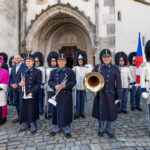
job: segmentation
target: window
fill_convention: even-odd
[[[145,48],[145,36],[142,36],[142,43]]]
[[[117,13],[118,17],[118,21],[121,21],[122,20],[122,16],[121,11],[118,11],[118,15]]]

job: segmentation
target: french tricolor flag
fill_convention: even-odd
[[[136,67],[137,68],[136,71],[136,83],[139,84],[140,84],[140,80],[141,70],[142,69],[141,66],[142,63],[146,62],[145,55],[142,44],[141,38],[141,34],[139,33],[138,45],[136,57],[137,64]]]

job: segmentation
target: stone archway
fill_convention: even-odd
[[[89,56],[89,62],[93,64],[93,60],[92,58],[94,54],[93,50],[92,50],[95,46],[94,38],[95,36],[95,27],[88,19],[84,14],[77,10],[77,8],[74,8],[69,5],[57,4],[57,5],[50,7],[49,7],[45,10],[39,15],[36,18],[31,24],[29,27],[26,37],[26,48],[33,51],[41,51],[46,57],[50,51],[57,51],[63,46],[76,46],[81,49],[86,50]]]

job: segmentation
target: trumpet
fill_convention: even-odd
[[[22,86],[23,98],[26,97],[26,90],[25,86],[26,85]],[[25,76],[23,76],[22,72],[21,75],[21,82],[24,82],[25,84]]]
[[[24,99],[29,99],[34,97],[28,96],[26,94],[26,89],[25,85],[23,87],[22,85],[23,98]],[[25,76],[22,75],[22,72],[21,75],[21,82],[24,82],[25,83]]]
[[[67,74],[61,83],[60,86],[60,87],[57,91],[55,95],[48,100],[48,102],[54,105],[55,107],[57,105],[56,98],[56,97],[62,89],[62,85],[67,82]]]

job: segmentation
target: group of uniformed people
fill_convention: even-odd
[[[43,67],[44,61],[42,53],[38,52],[31,54],[18,54],[10,58],[9,64],[10,68],[8,70],[7,59],[7,55],[4,53],[0,53],[0,124],[6,123],[7,117],[7,92],[8,94],[7,86],[9,89],[9,104],[16,106],[17,116],[11,123],[15,123],[19,121],[21,125],[18,132],[24,131],[28,128],[30,128],[32,134],[35,134],[37,130],[37,119],[39,118],[39,114],[41,115],[45,112],[45,116],[52,120],[52,129],[50,135],[54,137],[62,128],[67,138],[71,138],[71,124],[73,119],[86,118],[85,114],[86,90],[83,83],[84,76],[91,72],[98,72],[104,77],[104,87],[98,92],[94,99],[92,116],[97,118],[99,121],[99,127],[98,134],[101,138],[105,131],[105,127],[107,133],[110,138],[114,138],[114,133],[113,128],[114,122],[117,118],[117,114],[122,112],[126,114],[127,112],[128,90],[130,90],[130,106],[133,111],[136,109],[142,111],[140,104],[141,96],[141,91],[144,98],[148,99],[149,117],[150,115],[150,41],[148,41],[145,48],[145,52],[148,63],[142,64],[141,84],[136,84],[136,52],[131,52],[128,57],[124,52],[119,52],[115,54],[115,64],[112,64],[112,55],[110,49],[103,49],[100,53],[99,57],[100,63],[93,67],[89,64],[87,64],[87,53],[82,50],[78,50],[75,54],[74,61],[74,65],[72,69],[66,66],[67,61],[66,56],[62,53],[58,54],[55,52],[50,52],[47,58],[48,68]],[[56,96],[56,106],[55,106],[48,102],[48,99],[54,97]],[[75,96],[72,95],[74,90]]]

